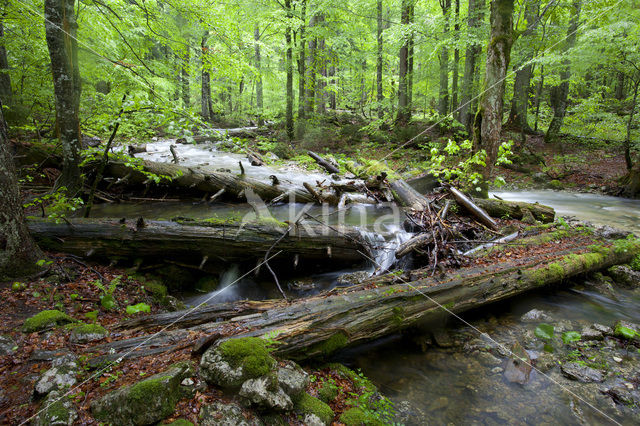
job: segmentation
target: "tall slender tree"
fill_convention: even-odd
[[[461,94],[460,105],[458,108],[458,119],[467,129],[469,133],[472,133],[472,129],[473,115],[469,112],[475,109],[473,100],[475,96],[474,91],[474,83],[477,73],[477,61],[482,49],[480,43],[473,39],[467,45],[465,55],[465,62]],[[467,21],[469,32],[475,32],[482,23],[485,0],[469,0],[468,5],[468,17]]]
[[[9,73],[9,66],[6,45],[6,39],[4,31],[4,13],[6,12],[6,3],[1,13],[0,18],[0,98],[5,105],[11,105],[12,101],[12,96],[11,77]]]
[[[444,42],[440,50],[439,57],[440,68],[439,75],[439,90],[438,113],[443,116],[447,114],[449,110],[449,50],[446,44],[448,42],[451,5],[451,0],[440,0],[440,6],[441,6],[444,19],[444,23],[443,36]]]
[[[284,0],[286,21],[287,19],[285,30],[286,54],[286,102],[285,125],[287,134],[289,139],[293,141],[294,135],[293,106],[294,99],[293,90],[293,55],[291,22],[293,17],[293,13],[291,7],[291,0]]]
[[[460,0],[455,0],[454,31],[454,41],[455,45],[454,50],[454,57],[452,74],[451,105],[451,112],[458,108],[459,86],[459,73],[460,51],[458,44],[460,33]]]
[[[396,119],[397,124],[404,124],[410,121],[411,116],[411,112],[409,104],[408,89],[409,59],[409,35],[405,34],[403,37],[403,43],[399,52],[399,74],[398,97],[398,109]],[[401,24],[407,27],[410,22],[411,8],[412,0],[402,0],[401,9]]]
[[[256,25],[254,32],[254,40],[255,62],[256,70],[257,74],[256,81],[256,98],[257,118],[258,126],[262,126],[264,123],[264,114],[263,107],[264,109],[263,90],[262,67],[262,63],[260,43],[260,30],[259,25]]]
[[[480,99],[479,107],[474,120],[474,130],[473,141],[474,151],[478,152],[482,150],[486,153],[485,166],[481,168],[482,180],[479,186],[478,195],[486,198],[488,194],[488,183],[496,161],[502,124],[506,75],[510,60],[512,46],[514,41],[513,20],[514,0],[492,0],[490,20],[491,30],[487,51],[486,67],[483,85],[484,90]]]
[[[383,90],[383,15],[382,0],[377,0],[377,27],[376,38],[377,42],[376,65],[376,87],[378,107],[378,117],[382,118],[384,114],[382,103],[384,99]]]
[[[300,17],[301,21],[299,33],[300,44],[299,42],[298,65],[298,118],[304,119],[306,115],[305,104],[306,106],[306,20],[307,0],[300,0],[301,8]]]
[[[75,195],[82,188],[82,179],[80,165],[81,136],[79,114],[80,105],[81,85],[80,73],[78,61],[77,34],[77,27],[75,8],[75,0],[44,0],[45,29],[47,44],[51,61],[55,99],[56,117],[56,128],[63,152],[63,164],[62,173],[58,181],[58,187],[66,187],[69,194]]]
[[[211,80],[207,62],[208,52],[207,41],[209,36],[209,32],[205,31],[201,39],[201,64],[202,68],[201,77],[201,116],[206,121],[211,121],[213,117],[213,110],[211,96]]]
[[[554,115],[544,138],[545,142],[550,143],[555,141],[559,135],[564,119],[566,113],[571,74],[569,59],[565,59],[562,64],[560,75],[561,83],[551,89],[550,98],[550,103],[554,111]],[[581,10],[582,0],[573,0],[571,10],[571,16],[565,41],[563,48],[563,53],[565,53],[575,45]]]

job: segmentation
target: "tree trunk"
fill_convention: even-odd
[[[530,62],[534,56],[534,51],[532,47],[525,46],[525,50],[523,58],[521,62],[515,66],[516,71],[513,95],[509,117],[507,121],[507,125],[528,134],[534,133],[528,122],[527,115],[529,99],[530,84],[533,73],[533,66]],[[525,31],[529,37],[534,38],[536,33],[531,34],[530,32],[535,24],[539,14],[540,0],[530,0],[526,3],[524,15],[527,23]]]
[[[316,59],[317,68],[319,73],[320,79],[317,83],[316,96],[316,112],[320,114],[326,113],[326,79],[327,75],[326,58],[325,46],[326,44],[325,40],[322,36],[317,42]],[[321,26],[324,25],[324,15],[319,15],[318,20]]]
[[[506,75],[510,59],[511,49],[513,42],[513,20],[514,0],[492,0],[491,7],[491,33],[487,51],[486,67],[484,81],[484,89],[474,121],[474,132],[473,141],[475,153],[484,150],[486,154],[486,166],[481,168],[482,181],[477,192],[483,199],[488,197],[488,185],[497,156],[501,133]]]
[[[240,330],[248,330],[234,337],[274,335],[275,353],[288,359],[326,358],[338,350],[398,333],[410,327],[420,326],[449,315],[448,311],[458,313],[500,301],[544,286],[561,282],[578,275],[599,270],[629,261],[640,252],[640,247],[636,244],[627,250],[604,249],[600,246],[592,251],[584,252],[585,247],[578,245],[546,256],[534,255],[519,264],[514,262],[500,262],[484,268],[459,270],[444,279],[431,277],[431,272],[416,281],[364,289],[375,281],[380,286],[392,283],[393,276],[383,276],[342,292],[334,292],[294,301],[270,300],[208,306],[196,311],[159,314],[120,323],[120,329],[151,329],[161,326],[170,326],[179,329],[161,332],[168,337],[183,332],[182,327],[212,335],[231,324]],[[126,348],[128,340],[103,345],[106,352],[112,347],[121,353],[132,352]],[[143,340],[139,337],[130,340],[137,345]],[[153,347],[163,347],[161,343],[154,342]]]
[[[337,109],[337,103],[335,87],[336,82],[335,78],[336,70],[335,63],[336,59],[334,58],[331,63],[328,73],[330,78],[330,82],[332,89],[329,94],[329,108],[333,110]]]
[[[305,113],[313,113],[315,104],[315,99],[317,63],[316,53],[317,41],[316,37],[312,36],[308,43],[308,50],[306,71],[307,71],[305,82],[306,82],[305,107]],[[315,15],[310,18],[309,24],[309,28],[313,28],[316,24],[317,18]]]
[[[440,69],[439,74],[439,92],[438,113],[442,116],[447,115],[449,110],[449,88],[448,84],[449,76],[449,53],[447,45],[442,45],[439,56]],[[440,3],[444,18],[444,24],[443,39],[446,44],[448,41],[449,21],[451,6],[451,0],[440,0]]]
[[[398,108],[396,120],[397,124],[404,124],[408,123],[411,117],[411,112],[409,108],[408,91],[408,70],[409,64],[408,60],[409,50],[409,37],[403,37],[404,41],[399,52],[399,74],[398,97]],[[401,23],[406,27],[410,21],[410,16],[411,0],[402,0]]]
[[[254,33],[255,49],[255,60],[257,73],[256,88],[256,101],[257,113],[258,117],[257,122],[258,126],[263,126],[264,122],[263,113],[264,115],[263,106],[263,83],[261,71],[261,51],[259,41],[260,43],[260,30],[258,25],[256,25]]]
[[[382,0],[377,0],[377,44],[376,67],[376,84],[378,108],[378,118],[383,119],[384,113],[382,103],[384,99],[383,90],[383,39],[382,35],[383,29],[383,19]]]
[[[455,13],[454,36],[455,49],[454,50],[454,57],[452,79],[452,91],[451,111],[454,112],[458,107],[458,95],[459,89],[458,84],[459,76],[459,72],[460,52],[458,47],[458,43],[460,30],[460,0],[455,0]]]
[[[413,111],[413,93],[414,71],[414,60],[415,42],[415,38],[414,31],[412,30],[409,37],[408,65],[407,88],[408,108],[410,112]],[[409,23],[410,21],[411,25],[414,21],[415,7],[415,1],[412,1],[410,9]]]
[[[560,74],[561,83],[551,89],[550,102],[554,112],[553,118],[550,124],[544,139],[547,144],[555,141],[560,133],[566,112],[570,84],[569,80],[571,76],[569,60],[564,60]],[[581,0],[574,0],[572,7],[571,16],[568,29],[567,36],[563,49],[564,54],[575,45],[581,9]]]
[[[208,54],[208,47],[206,46],[208,37],[208,32],[205,32],[201,39],[202,63],[202,67],[201,104],[201,115],[205,121],[210,122],[213,118],[213,112],[211,96],[211,89],[210,74],[208,70],[207,58]]]
[[[291,260],[297,255],[302,259],[327,260],[344,264],[361,262],[365,259],[361,253],[370,253],[357,229],[316,224],[300,224],[288,231],[287,223],[270,222],[260,220],[244,223],[174,222],[133,219],[123,222],[118,219],[103,218],[99,219],[70,219],[69,223],[46,220],[29,220],[27,224],[32,235],[45,249],[81,255],[105,258],[127,256],[160,259],[188,259],[197,266],[206,256],[212,263],[246,261],[263,257],[280,237],[285,235],[269,254],[284,251],[277,257],[280,261]]]
[[[290,22],[292,18],[291,0],[284,0],[287,21],[287,25],[285,29],[286,55],[286,130],[289,140],[293,140],[294,136],[293,107],[294,98],[293,97],[293,62],[292,39],[292,31]]]
[[[46,39],[50,57],[53,79],[56,113],[56,129],[63,151],[63,165],[62,174],[57,183],[57,187],[66,187],[69,195],[75,195],[82,187],[82,178],[79,165],[80,161],[81,137],[79,117],[79,109],[81,89],[81,83],[78,60],[77,36],[77,25],[74,7],[75,0],[45,0],[44,5]]]
[[[632,171],[633,163],[631,156],[631,133],[636,106],[637,106],[638,94],[640,83],[640,71],[637,75],[637,79],[634,85],[634,93],[631,105],[631,110],[627,121],[625,143],[624,141],[625,159],[626,166],[628,171]]]
[[[185,110],[190,108],[190,81],[189,77],[190,53],[190,48],[187,47],[185,56],[182,62],[181,73],[181,83],[182,99]]]
[[[555,217],[555,212],[553,208],[536,203],[535,204],[529,203],[509,201],[493,199],[487,199],[477,198],[473,200],[478,206],[484,210],[491,216],[497,218],[508,218],[521,220],[529,210],[535,219],[544,223],[552,223]]]
[[[12,93],[11,80],[9,72],[9,67],[6,46],[6,40],[4,30],[4,17],[0,15],[0,100],[7,106],[11,106],[12,102]]]
[[[472,128],[473,116],[470,112],[474,103],[472,100],[475,96],[474,91],[474,83],[477,72],[477,59],[481,52],[481,47],[479,43],[472,41],[467,45],[465,55],[465,62],[458,119],[466,128],[469,134],[472,135]],[[469,31],[477,32],[479,26],[481,26],[482,20],[484,0],[469,0],[468,9],[468,25]]]
[[[17,176],[8,139],[6,125],[2,111],[2,103],[0,99],[0,281],[11,278],[26,276],[35,272],[39,269],[35,263],[45,257],[33,241],[25,224],[21,198],[19,192]]]
[[[305,108],[306,104],[305,92],[306,90],[306,10],[307,4],[306,0],[301,1],[302,6],[301,13],[300,39],[298,65],[298,76],[299,80],[298,93],[298,118],[303,120],[306,116]]]

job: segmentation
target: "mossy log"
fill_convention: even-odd
[[[404,180],[399,179],[391,182],[389,186],[396,202],[399,206],[411,208],[418,211],[421,211],[425,209],[429,203],[429,200],[414,189]]]
[[[502,218],[522,219],[528,209],[535,219],[544,223],[552,223],[555,217],[555,210],[551,207],[535,203],[518,202],[493,199],[481,199],[477,198],[472,200],[480,207],[487,212],[491,217]]]
[[[121,324],[122,328],[143,328],[171,324],[176,328],[192,327],[189,330],[214,335],[232,323],[237,329],[248,330],[241,336],[263,336],[275,343],[275,352],[288,359],[300,359],[326,356],[344,347],[361,344],[449,314],[444,309],[457,313],[515,296],[524,292],[562,281],[571,277],[629,261],[640,252],[640,241],[621,240],[609,246],[602,245],[585,247],[580,245],[550,254],[530,256],[513,262],[497,262],[487,268],[462,269],[444,278],[431,277],[428,273],[425,278],[409,282],[371,288],[371,284],[349,290],[343,293],[334,292],[289,303],[282,301],[263,301],[256,305],[238,304],[235,317],[221,316],[222,321],[216,322],[218,313],[230,313],[233,309],[229,306],[209,308],[210,319],[206,322],[204,313],[196,320],[201,324],[193,327],[195,313],[184,316],[184,312],[146,317],[142,325],[139,320]],[[180,330],[166,332],[175,334]]]
[[[283,234],[288,234],[273,248],[272,253],[283,251],[278,260],[283,260],[297,255],[302,259],[325,259],[334,262],[353,263],[365,259],[360,252],[367,253],[368,247],[356,229],[345,227],[329,227],[311,224],[295,226],[288,232],[288,225],[271,219],[242,224],[237,223],[185,221],[181,223],[166,221],[145,221],[141,219],[124,221],[116,219],[71,219],[67,222],[56,223],[50,220],[32,219],[27,222],[31,233],[42,248],[85,256],[90,255],[101,257],[127,257],[189,258],[199,264],[202,259],[229,261],[243,261],[262,257]]]
[[[193,191],[212,195],[225,188],[225,195],[232,195],[239,199],[245,199],[245,190],[251,190],[265,201],[269,201],[282,197],[284,201],[288,201],[290,196],[297,202],[316,202],[312,195],[307,192],[302,186],[280,183],[276,185],[251,178],[241,174],[234,174],[226,172],[220,172],[210,167],[182,166],[174,164],[146,161],[142,163],[143,171],[129,167],[124,163],[116,161],[110,161],[104,175],[120,179],[122,183],[133,185],[143,185],[150,184],[151,180],[144,172],[151,173],[155,175],[170,177],[161,181],[160,185],[180,190]]]

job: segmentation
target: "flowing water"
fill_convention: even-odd
[[[410,339],[405,336],[395,336],[344,352],[338,360],[362,370],[394,402],[408,401],[420,414],[416,424],[600,424],[607,420],[565,389],[569,389],[623,423],[629,423],[613,406],[611,399],[592,387],[565,380],[558,371],[551,371],[549,379],[534,370],[528,383],[521,385],[507,381],[502,371],[508,357],[505,352],[500,359],[488,360],[469,350],[469,346],[480,341],[481,332],[507,347],[532,337],[534,325],[522,323],[520,316],[533,308],[542,309],[569,328],[581,327],[595,322],[610,325],[618,318],[640,323],[640,293],[622,290],[608,296],[579,285],[569,288],[535,293],[462,315],[467,324],[450,317],[447,324],[436,324],[435,329],[445,328],[450,339],[432,341],[427,335]],[[296,217],[301,211],[330,224],[342,223],[359,227],[363,238],[379,248],[372,259],[359,269],[372,273],[388,269],[394,262],[395,248],[411,236],[402,230],[402,219],[389,208],[363,204],[351,204],[343,211],[298,205],[279,205],[269,207],[273,217],[290,221],[292,212]],[[505,200],[536,202],[554,207],[559,216],[571,216],[597,224],[614,226],[638,233],[640,229],[640,201],[595,195],[550,191],[514,191],[494,193]],[[162,202],[95,206],[93,212],[95,216],[160,218],[167,219],[177,216],[204,219],[211,217],[242,216],[251,212],[250,205]],[[251,167],[244,156],[217,151],[215,144],[177,145],[182,164],[191,165],[205,164],[234,172],[239,170],[237,163],[241,161],[249,176],[266,181],[272,173],[281,179],[294,182],[332,179],[324,174],[311,175],[294,167]],[[284,284],[290,295],[304,297],[336,286],[338,275],[355,270],[342,270],[300,275]],[[251,298],[278,297],[272,283],[247,277],[214,298],[212,302]],[[200,304],[243,274],[237,265],[230,265],[221,275],[215,291],[186,298],[189,304]],[[148,145],[148,152],[138,156],[156,161],[171,161],[169,147],[174,141],[160,141]],[[423,179],[414,183],[420,189],[429,188],[433,180]],[[529,350],[532,359],[541,353]]]

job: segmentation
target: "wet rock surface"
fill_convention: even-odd
[[[640,272],[634,271],[630,266],[626,265],[617,265],[609,268],[608,273],[615,282],[617,284],[624,287],[631,288],[636,288],[640,287]]]
[[[237,403],[225,403],[221,401],[216,401],[210,404],[203,406],[199,415],[199,425],[204,426],[258,426],[264,424],[257,419],[252,419],[248,420],[243,414],[242,408]]]
[[[338,284],[342,286],[351,285],[355,285],[359,284],[369,278],[371,274],[366,271],[356,271],[358,272],[347,273],[339,276],[337,279]]]
[[[552,321],[552,317],[544,311],[537,309],[532,309],[523,315],[520,319],[522,322],[526,323],[543,322],[548,321]]]
[[[570,379],[585,383],[596,382],[602,382],[604,379],[602,372],[584,365],[575,362],[571,362],[562,365],[561,369],[563,374]]]
[[[277,379],[271,376],[267,376],[256,379],[250,379],[244,382],[238,394],[247,399],[251,404],[263,409],[269,409],[283,411],[289,410],[293,408],[293,403],[291,399],[280,386]]]

